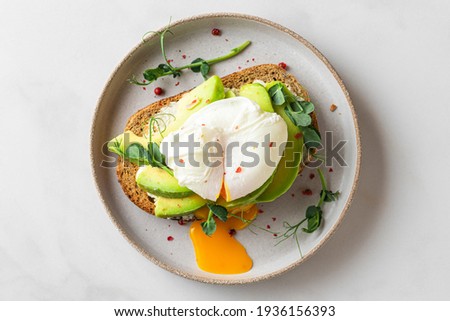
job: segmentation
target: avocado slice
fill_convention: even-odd
[[[180,128],[190,116],[207,105],[215,101],[220,100],[225,98],[225,94],[224,87],[221,80],[217,75],[212,76],[201,84],[185,94],[183,96],[177,103],[177,110],[174,121],[168,125],[163,134],[157,132],[153,137],[153,141],[158,144],[163,140],[163,136]]]
[[[274,106],[274,111],[284,119],[287,125],[288,131],[288,144],[278,165],[271,184],[267,188],[257,199],[256,202],[270,202],[282,195],[292,186],[298,174],[303,156],[303,137],[299,128],[293,124],[287,115],[284,110],[285,106]],[[268,84],[267,90],[276,83],[275,82]]]
[[[275,112],[272,106],[271,99],[265,87],[258,83],[253,83],[251,84],[246,84],[241,87],[239,93],[240,96],[248,98],[254,101],[260,106],[263,111],[270,112]]]
[[[225,91],[225,99],[227,98],[231,98],[236,97],[235,93],[231,90],[229,89]]]
[[[154,195],[169,198],[182,198],[193,194],[194,192],[185,187],[180,186],[176,178],[171,175],[161,168],[149,166],[144,167],[140,168],[136,175],[136,182],[139,187],[143,190]]]
[[[181,198],[175,198],[157,197],[155,203],[155,216],[165,218],[180,216],[190,213],[205,205],[207,201],[196,194],[192,194],[192,195]]]

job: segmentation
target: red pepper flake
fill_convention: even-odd
[[[182,56],[183,59],[186,59],[186,55],[184,53]]]
[[[279,236],[275,233],[272,235],[275,237]]]
[[[234,236],[236,234],[236,230],[234,229],[230,229],[229,231],[229,235],[232,236]]]
[[[174,84],[176,85],[174,86],[178,86],[180,83],[180,82],[178,82]]]
[[[293,193],[290,195],[293,197],[295,197],[295,194]]]
[[[276,221],[276,217],[272,217],[272,221]]]
[[[266,228],[269,229],[272,227],[269,225],[267,225]]]
[[[162,95],[164,92],[162,88],[160,87],[156,87],[154,90],[155,95]]]
[[[306,189],[302,191],[302,194],[306,196],[311,196],[313,193],[311,189]]]
[[[142,87],[142,88],[145,92],[146,88],[146,87]]]
[[[203,122],[201,125],[202,126],[206,126]]]
[[[239,166],[238,168],[237,166],[236,173],[241,173],[242,172],[242,168]]]
[[[286,63],[282,62],[281,61],[278,65],[279,67],[286,70],[287,68],[287,67]]]
[[[248,64],[250,60],[248,59],[246,61]]]
[[[302,133],[298,132],[300,133],[298,133],[293,137],[296,139],[300,139],[302,137]]]
[[[241,69],[243,68],[240,66],[238,66],[239,71]]]
[[[314,179],[315,178],[315,174],[313,173],[312,172],[309,176],[310,179]]]
[[[167,239],[169,241],[173,241],[174,239],[172,236],[168,236]]]
[[[146,80],[144,79],[141,81],[144,83],[146,83]]]
[[[269,147],[273,147],[274,142],[270,142]]]
[[[182,159],[178,160],[181,162],[179,163],[184,163],[186,162]]]
[[[261,209],[258,209],[258,213],[260,213],[260,214],[265,212]]]
[[[170,63],[174,61],[173,59],[168,59],[167,62]]]
[[[255,58],[252,58],[253,63],[255,60]]]
[[[213,36],[220,36],[221,34],[221,30],[217,28],[213,28],[211,32]]]
[[[329,168],[329,172],[333,172],[333,168]]]
[[[210,99],[208,99],[204,102],[207,104],[210,103]]]
[[[333,103],[330,107],[330,111],[333,112],[337,109],[337,106],[334,104]]]
[[[185,221],[183,219],[179,219],[178,222],[179,225],[185,225]]]
[[[197,99],[195,99],[190,103],[192,104],[196,104],[197,103]]]

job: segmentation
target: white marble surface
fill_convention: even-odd
[[[450,84],[450,5],[445,1],[277,1],[233,1],[220,2],[180,1],[0,1],[0,91],[0,129],[2,144],[0,194],[0,299],[77,300],[125,300],[284,299],[289,300],[340,299],[450,299],[450,232],[450,218],[448,190],[450,171],[448,143],[450,114],[448,93]],[[296,269],[280,277],[252,285],[223,287],[198,283],[180,278],[153,265],[132,248],[115,229],[98,198],[91,175],[89,156],[89,131],[96,101],[109,74],[120,60],[139,40],[144,31],[160,28],[172,14],[173,20],[202,12],[233,11],[257,15],[282,24],[300,33],[326,55],[347,84],[358,112],[362,134],[363,164],[360,185],[354,202],[343,224],[331,241],[311,259]]]

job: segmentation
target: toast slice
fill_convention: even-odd
[[[303,98],[309,101],[309,97],[307,92],[294,77],[281,68],[274,64],[264,64],[245,69],[241,71],[233,73],[221,78],[225,88],[240,88],[243,84],[253,83],[254,80],[260,80],[267,83],[276,80],[283,82],[294,94]],[[138,187],[135,180],[136,174],[139,167],[123,159],[119,159],[116,171],[119,183],[120,183],[124,192],[133,203],[143,210],[154,215],[154,203],[147,193]],[[125,127],[125,131],[129,130],[139,136],[143,136],[144,124],[148,122],[151,116],[159,112],[160,108],[166,107],[169,103],[179,101],[185,92],[157,101],[138,111],[130,117]],[[311,113],[313,126],[318,129],[316,113]],[[300,170],[304,169],[302,163]]]

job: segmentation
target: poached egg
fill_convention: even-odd
[[[245,196],[262,186],[275,170],[282,156],[287,138],[287,126],[285,122],[278,114],[264,111],[253,101],[244,97],[234,97],[214,102],[190,116],[179,130],[170,133],[161,143],[161,149],[166,158],[167,165],[171,168],[180,185],[185,186],[207,200],[216,201],[221,194],[226,201],[231,201]]]

